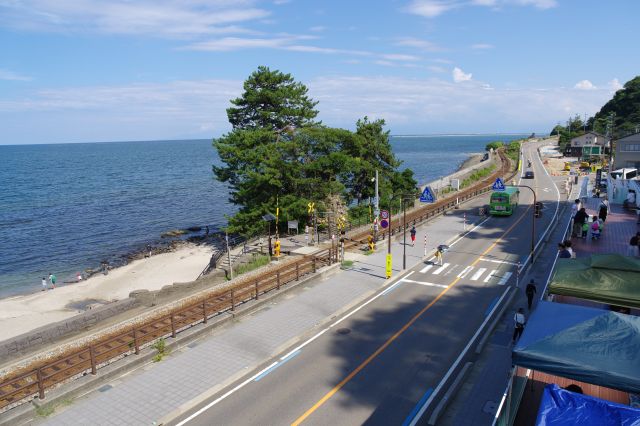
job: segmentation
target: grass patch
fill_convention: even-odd
[[[161,338],[153,344],[152,347],[153,348],[157,350],[157,353],[152,359],[153,362],[160,362],[165,356],[169,354],[169,350],[166,346],[166,342],[164,338]]]
[[[237,266],[234,270],[234,275],[240,275],[254,270],[266,265],[270,263],[270,258],[268,255],[254,254],[252,258],[248,263],[244,263]]]
[[[460,187],[464,188],[480,180],[489,175],[494,171],[496,167],[495,165],[491,165],[491,166],[474,171],[472,174],[461,182]]]
[[[57,408],[67,406],[72,404],[73,400],[70,398],[66,398],[61,401],[56,403],[50,403],[40,406],[36,406],[35,410],[36,414],[40,417],[47,417],[54,413]]]
[[[368,256],[374,253],[374,250],[366,250],[364,253],[364,255]]]
[[[341,268],[344,269],[346,269],[352,266],[353,266],[354,262],[353,260],[344,260],[341,264]]]

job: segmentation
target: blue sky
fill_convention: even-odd
[[[576,114],[593,115],[624,83],[638,74],[640,59],[636,30],[640,3],[634,0],[605,2],[593,0],[344,0],[340,1],[280,0],[112,0],[0,0],[0,144],[48,143],[217,137],[230,129],[225,112],[230,99],[240,95],[244,79],[261,64],[286,72],[309,87],[311,97],[319,101],[320,119],[328,126],[351,128],[359,117],[385,118],[392,134],[474,133],[549,131],[554,125]]]

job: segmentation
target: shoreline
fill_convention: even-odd
[[[456,170],[455,172],[457,172],[472,166],[480,163],[484,155],[484,153],[471,153],[467,159],[462,162]]]
[[[175,250],[132,261],[126,265],[110,270],[108,275],[96,274],[85,280],[75,283],[62,284],[46,291],[39,290],[29,294],[0,299],[0,342],[43,326],[66,319],[85,311],[89,305],[107,303],[126,299],[132,291],[141,289],[156,290],[176,282],[189,282],[195,280],[202,270],[208,263],[213,249],[209,246],[186,243]]]

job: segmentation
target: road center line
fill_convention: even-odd
[[[375,351],[353,370],[311,407],[291,424],[293,426],[298,426],[333,396],[379,355],[394,341],[400,336],[428,310],[444,296],[460,279],[457,277],[445,288],[428,304],[417,313],[404,325],[390,337]],[[501,241],[524,219],[529,209],[528,207],[519,218],[496,240],[479,256],[472,262],[471,266],[475,266],[483,256],[487,255]],[[425,404],[422,409],[425,410],[432,400],[434,396],[442,385],[442,381],[430,397]],[[476,335],[481,331],[478,328]],[[467,347],[471,345],[471,340]],[[461,353],[458,359],[462,357]],[[450,374],[450,370],[447,374]]]

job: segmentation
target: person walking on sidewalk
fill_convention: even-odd
[[[628,251],[627,255],[630,256],[639,256],[640,254],[639,250],[640,244],[640,232],[638,232],[633,236],[632,236],[629,242]]]
[[[583,207],[579,209],[579,210],[574,218],[574,230],[576,234],[576,237],[580,238],[584,235],[582,235],[583,227],[588,218],[588,215],[585,208]]]
[[[571,213],[571,221],[573,222],[572,227],[572,236],[575,236],[574,237],[578,235],[579,231],[576,226],[575,219],[575,217],[578,212],[580,208],[580,201],[579,199],[575,199],[573,206],[572,204]]]
[[[598,216],[604,223],[606,220],[606,218],[608,214],[608,203],[607,198],[603,199],[601,203],[600,203]]]
[[[416,233],[417,233],[415,226],[415,225],[411,227],[410,233],[412,245],[412,247],[415,246]]]
[[[522,334],[526,322],[526,318],[523,311],[523,308],[519,308],[517,312],[515,313],[514,318],[514,330],[512,342],[515,343],[519,339]]]
[[[531,309],[534,296],[537,292],[537,289],[533,279],[531,279],[530,283],[527,284],[525,291],[527,298],[529,312]]]

